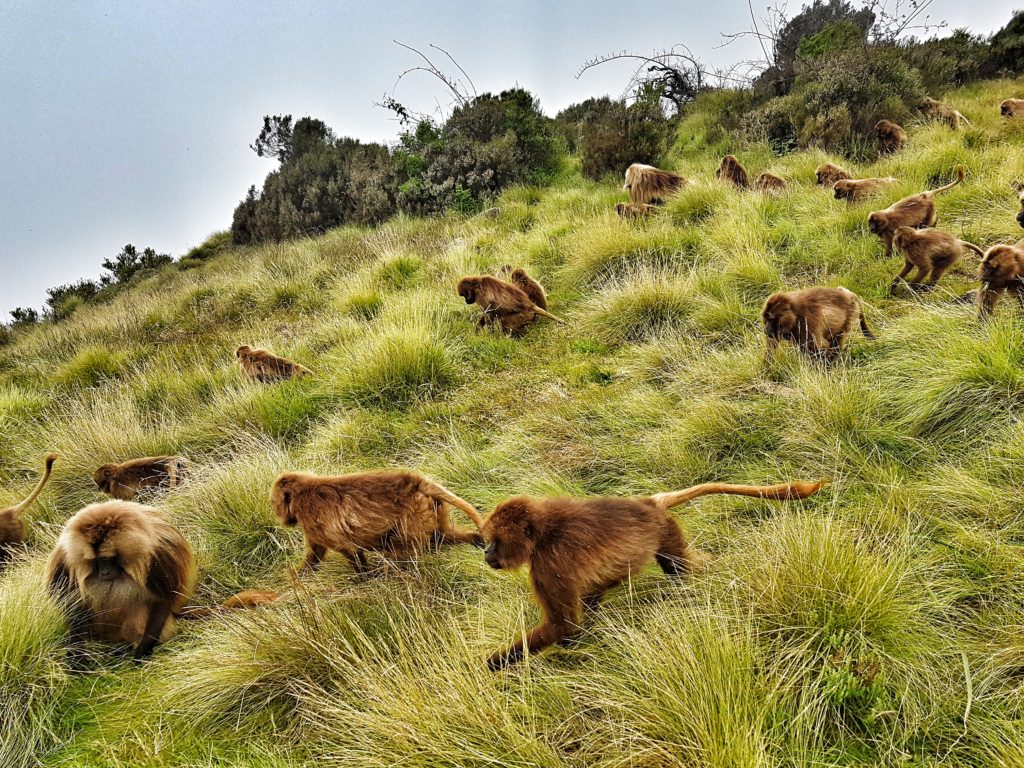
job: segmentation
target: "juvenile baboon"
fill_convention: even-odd
[[[952,129],[957,130],[961,123],[969,126],[970,122],[962,113],[947,105],[930,97],[925,97],[919,109],[927,120],[942,122]]]
[[[463,511],[479,529],[483,521],[474,507],[438,484],[413,471],[405,470],[379,470],[338,476],[320,476],[299,472],[284,473],[273,483],[271,501],[277,519],[285,526],[301,526],[305,537],[306,555],[303,572],[316,569],[329,550],[343,554],[358,573],[367,570],[365,551],[377,551],[406,554],[434,545],[457,543],[481,544],[479,533],[454,529],[446,505],[451,505]]]
[[[488,275],[461,278],[457,287],[458,293],[468,305],[475,303],[484,311],[478,323],[478,328],[497,323],[504,332],[512,336],[520,336],[539,314],[562,324],[561,319],[535,304],[521,288]]]
[[[534,304],[542,309],[547,309],[547,301],[545,292],[543,286],[533,278],[522,268],[512,268],[511,265],[503,265],[500,271],[500,275],[508,277],[508,282],[520,288],[530,299]]]
[[[877,122],[874,128],[878,141],[880,151],[884,153],[891,153],[902,149],[906,146],[907,140],[907,135],[904,129],[900,125],[884,119]]]
[[[1007,292],[1013,292],[1024,308],[1024,240],[1014,245],[996,245],[989,249],[984,255],[979,272],[981,287],[979,294],[979,314],[982,319],[991,314],[1000,296]]]
[[[750,185],[748,173],[735,156],[731,155],[726,155],[722,160],[719,167],[716,171],[716,178],[731,184],[742,189],[749,189]]]
[[[106,464],[101,466],[94,472],[93,479],[99,490],[120,500],[133,501],[146,489],[171,488],[180,486],[184,480],[190,462],[183,457],[171,456],[155,456],[134,459],[120,464]]]
[[[66,601],[73,645],[86,638],[132,644],[135,658],[147,656],[158,643],[165,641],[176,633],[175,618],[191,597],[196,583],[196,565],[189,545],[176,529],[160,517],[158,510],[132,502],[110,501],[88,506],[78,512],[66,523],[50,556],[47,568],[48,587],[52,594]]]
[[[852,174],[844,168],[831,162],[827,162],[818,166],[815,173],[816,177],[816,183],[822,186],[831,187],[838,181],[852,178]]]
[[[618,216],[624,219],[645,218],[654,213],[658,210],[657,206],[648,204],[620,203],[616,204],[615,209]]]
[[[1000,113],[1001,117],[1013,119],[1017,118],[1024,117],[1024,99],[1009,98],[1003,101],[1000,106]]]
[[[761,314],[770,352],[782,341],[790,341],[811,356],[833,361],[842,350],[846,336],[859,325],[865,337],[869,339],[875,338],[866,323],[859,296],[844,288],[813,287],[805,289],[773,294],[766,300]]]
[[[759,175],[756,180],[754,185],[755,189],[770,195],[778,195],[783,193],[786,188],[786,182],[781,178],[771,173],[765,172]]]
[[[623,189],[629,193],[631,202],[635,205],[646,204],[663,204],[668,196],[677,191],[689,182],[686,178],[672,172],[659,169],[649,165],[634,163],[629,166],[625,173]]]
[[[934,227],[937,220],[933,196],[957,185],[963,181],[965,176],[964,168],[960,165],[957,169],[957,180],[935,189],[921,192],[901,199],[886,209],[870,213],[868,218],[869,230],[881,238],[885,246],[885,257],[891,257],[893,246],[892,240],[895,230],[901,227]]]
[[[844,200],[848,203],[858,202],[873,196],[886,187],[896,182],[896,178],[890,177],[885,178],[851,179],[837,181],[833,187],[834,195],[837,200]]]
[[[10,556],[15,546],[24,541],[24,522],[20,516],[37,498],[50,477],[52,466],[59,456],[55,453],[51,453],[44,458],[44,473],[31,493],[23,500],[17,504],[6,509],[0,510],[0,564],[4,563]]]
[[[500,503],[484,525],[483,534],[487,544],[485,560],[492,568],[513,570],[529,564],[531,588],[542,613],[541,624],[490,657],[488,664],[492,671],[520,660],[528,650],[531,654],[568,639],[579,630],[581,611],[595,609],[604,593],[655,561],[669,577],[681,576],[700,567],[706,559],[689,544],[676,521],[667,514],[666,510],[706,494],[733,494],[776,500],[805,498],[820,489],[821,483],[797,482],[772,486],[749,486],[712,483],[695,486],[682,491],[656,494],[646,498],[594,498],[588,499],[515,497]]]
[[[263,349],[255,349],[247,345],[237,347],[236,355],[244,375],[250,379],[262,383],[268,383],[311,375],[312,371],[305,367],[286,358],[275,355]]]
[[[893,241],[895,248],[904,256],[905,262],[904,268],[892,282],[893,288],[906,277],[913,267],[918,271],[908,282],[913,286],[918,286],[927,278],[927,286],[934,286],[944,273],[962,257],[966,248],[984,257],[982,249],[971,243],[959,239],[949,233],[934,228],[918,229],[911,227],[899,227],[894,234]]]

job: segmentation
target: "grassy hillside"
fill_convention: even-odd
[[[30,554],[0,578],[0,766],[295,766],[333,761],[344,766],[1020,766],[1024,759],[1024,314],[1008,299],[985,326],[953,298],[976,285],[966,274],[950,274],[931,295],[887,295],[898,261],[886,261],[865,223],[867,212],[968,168],[968,182],[938,198],[939,224],[982,246],[1019,239],[1010,182],[1024,174],[1024,125],[998,120],[1000,99],[1024,92],[1024,82],[999,82],[946,95],[975,125],[956,134],[939,125],[911,125],[909,150],[857,171],[902,180],[882,201],[846,207],[812,184],[821,153],[772,157],[766,147],[708,143],[710,116],[697,114],[682,124],[672,166],[695,181],[653,219],[632,224],[614,218],[619,185],[585,183],[571,166],[551,188],[514,188],[499,198],[500,217],[398,219],[376,230],[342,229],[312,240],[231,252],[193,270],[165,272],[106,306],[80,309],[67,323],[40,326],[0,352],[0,504],[24,496],[46,451],[61,452],[54,480],[30,515]],[[340,556],[293,590],[286,569],[301,558],[301,534],[275,526],[267,498],[271,480],[285,467],[334,473],[388,465],[419,468],[486,511],[510,494],[646,494],[715,479],[747,483],[827,477],[828,488],[807,502],[777,503],[714,496],[673,512],[687,533],[717,560],[704,574],[673,584],[654,568],[611,595],[579,641],[499,675],[485,670],[485,656],[538,617],[524,575],[493,572],[475,548],[451,548],[376,579],[355,579]],[[62,523],[80,506],[100,499],[89,477],[97,464],[155,453],[181,453],[199,465],[194,481],[154,499],[191,542],[201,563],[200,602],[210,603],[245,587],[283,588],[288,598],[272,607],[191,625],[140,667],[100,648],[87,672],[70,674],[63,661],[63,621],[41,591],[41,565]],[[844,285],[863,296],[877,342],[856,338],[844,363],[823,370],[786,347],[767,361],[757,313],[770,291],[813,284]],[[569,320],[564,328],[542,320],[521,341],[474,332],[475,312],[454,294],[459,276],[523,264],[548,287],[551,310]],[[315,378],[264,388],[242,382],[231,357],[239,342],[269,347],[316,370]],[[772,170],[790,181],[789,193],[775,200],[716,185],[713,172],[723,151],[734,151],[752,172]]]

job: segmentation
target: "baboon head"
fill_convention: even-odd
[[[240,345],[236,350],[235,355],[239,360],[244,359],[250,357],[253,350],[250,346],[246,345]]]
[[[292,508],[292,495],[293,491],[291,478],[287,475],[281,475],[272,486],[271,497],[271,502],[276,517],[281,524],[288,527],[294,527],[299,522]]]
[[[798,319],[789,298],[783,295],[773,295],[768,298],[762,310],[762,318],[766,335],[770,338],[780,339],[784,333],[791,332],[795,329]]]
[[[458,284],[458,294],[465,299],[466,304],[474,304],[476,300],[476,296],[480,286],[480,279],[467,277],[461,279]]]
[[[869,230],[874,234],[879,235],[886,231],[886,218],[884,212],[878,211],[869,214],[868,221]]]
[[[535,525],[531,515],[529,498],[517,497],[503,502],[496,507],[494,513],[487,519],[482,532],[487,545],[485,552],[485,562],[494,569],[515,569],[527,563],[532,555],[534,549]]]
[[[100,491],[106,493],[111,493],[112,485],[112,478],[114,473],[115,465],[110,464],[106,464],[101,466],[95,471],[93,476],[94,482]]]

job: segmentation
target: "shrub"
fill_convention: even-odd
[[[635,162],[655,164],[664,151],[669,125],[658,100],[638,101],[628,106],[622,101],[613,102],[605,98],[603,105],[594,104],[591,112],[580,126],[582,158],[582,170],[584,177],[597,180],[609,174],[620,176],[630,164]]]

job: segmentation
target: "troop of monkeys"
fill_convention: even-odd
[[[708,558],[691,546],[667,510],[706,494],[731,494],[778,500],[807,498],[823,484],[800,481],[766,487],[712,483],[642,498],[537,498],[518,496],[502,501],[486,520],[470,503],[417,472],[398,469],[329,476],[287,471],[274,480],[269,501],[280,524],[301,527],[305,541],[304,573],[316,569],[330,550],[343,555],[357,574],[367,572],[369,551],[393,558],[452,544],[485,546],[485,563],[498,570],[529,566],[531,587],[542,614],[541,624],[490,656],[488,666],[497,669],[577,635],[584,612],[596,608],[603,595],[653,561],[671,578],[699,569]],[[154,456],[98,467],[93,478],[97,488],[116,500],[88,505],[66,521],[47,563],[47,585],[67,610],[72,646],[77,656],[85,639],[128,644],[138,659],[175,634],[177,618],[197,618],[276,601],[278,592],[246,589],[214,608],[190,606],[197,580],[196,562],[188,542],[156,509],[136,501],[142,494],[183,484],[191,463],[177,456]],[[935,195],[964,181],[964,169],[958,168],[956,181],[902,199],[868,217],[869,230],[883,240],[887,257],[898,248],[906,262],[894,285],[916,268],[910,284],[932,286],[969,249],[981,256],[980,314],[990,314],[999,295],[1011,290],[1024,305],[1024,243],[992,246],[987,252],[936,229]],[[858,296],[844,288],[815,287],[770,295],[761,314],[770,349],[786,339],[816,358],[833,359],[841,352],[846,336],[857,328],[872,339]],[[457,294],[482,310],[477,327],[495,327],[515,337],[539,316],[563,322],[548,311],[544,288],[520,268],[502,267],[502,279],[488,275],[461,278]],[[616,207],[623,217],[645,215],[687,183],[683,176],[636,163],[627,169],[624,183],[632,202]],[[246,377],[263,384],[311,375],[309,368],[264,350],[242,345],[235,354]],[[896,179],[855,179],[838,165],[827,163],[816,169],[817,183],[833,189],[836,198],[854,202],[876,193]],[[25,539],[21,513],[35,501],[49,478],[57,454],[49,454],[40,481],[25,500],[0,512],[0,562]],[[723,159],[716,177],[738,187],[776,193],[786,188],[783,179],[765,172],[751,186],[747,172],[733,155]],[[967,118],[939,102],[928,100],[925,113],[956,128]],[[876,129],[886,142],[906,143],[902,128],[883,120]],[[1000,106],[1004,117],[1024,116],[1024,100],[1009,99]],[[455,529],[448,508],[462,510],[477,530]],[[1017,220],[1024,228],[1024,187]]]
[[[330,550],[344,556],[357,574],[368,572],[367,552],[379,552],[388,560],[452,544],[470,544],[485,548],[484,560],[492,568],[513,570],[528,564],[532,588],[543,618],[538,626],[489,657],[488,666],[495,670],[578,634],[583,612],[595,609],[603,595],[653,561],[670,577],[683,576],[701,567],[708,558],[691,546],[667,510],[706,494],[730,494],[777,500],[806,498],[818,491],[822,483],[797,482],[766,486],[709,483],[643,498],[537,498],[518,496],[502,501],[486,520],[472,505],[439,484],[414,471],[398,469],[329,476],[290,471],[280,475],[271,486],[270,503],[280,524],[302,528],[306,545],[302,574],[317,569]],[[197,581],[197,564],[187,540],[156,509],[133,500],[147,490],[181,484],[183,459],[160,455],[102,467],[95,474],[96,485],[118,499],[86,506],[66,521],[45,567],[48,588],[66,610],[73,661],[80,659],[85,639],[128,645],[139,660],[176,633],[176,618],[200,618],[239,608],[253,608],[280,599],[279,593],[252,589],[236,594],[216,609],[190,606]],[[19,515],[36,499],[49,477],[56,454],[46,456],[44,475],[26,500],[0,513],[0,546],[5,554],[25,536]],[[459,509],[475,524],[476,531],[454,528],[448,507]]]

